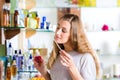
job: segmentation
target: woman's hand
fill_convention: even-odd
[[[45,66],[45,62],[43,61],[42,63],[38,63],[34,58],[33,60],[34,66],[42,75],[46,74],[47,71]]]
[[[51,80],[49,73],[47,71],[44,60],[43,59],[42,63],[37,63],[39,62],[34,59],[33,62],[35,67],[42,75],[45,79],[46,80]]]
[[[72,78],[72,80],[83,80],[83,79],[78,70],[74,63],[73,58],[67,53],[63,50],[60,51],[61,62],[63,65],[67,67]]]
[[[63,65],[69,68],[75,65],[74,64],[72,57],[68,54],[68,53],[63,50],[60,51],[61,62]]]

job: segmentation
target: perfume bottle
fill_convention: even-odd
[[[17,72],[17,67],[15,59],[13,59],[13,64],[12,62],[11,70],[12,78],[16,78]]]
[[[6,70],[6,80],[11,80],[11,73],[10,62],[8,62]]]

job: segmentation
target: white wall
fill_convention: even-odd
[[[101,31],[102,26],[105,24],[107,24],[109,27],[114,29],[115,30],[120,30],[120,8],[119,7],[117,8],[81,8],[81,17],[84,25],[88,25],[89,30],[87,31]]]
[[[120,47],[118,46],[120,41],[120,36],[119,38],[120,32],[120,10],[119,6],[117,9],[116,7],[110,8],[106,8],[100,7],[102,8],[82,8],[81,11],[81,16],[83,23],[84,27],[88,26],[84,29],[87,31],[87,36],[92,46],[95,50],[98,49],[100,50],[100,55],[99,57],[102,64],[103,68],[105,72],[103,73],[111,73],[112,75],[112,70],[114,69],[110,69],[113,67],[113,64],[120,64],[119,60],[120,56]],[[104,24],[106,24],[110,27],[108,28],[112,28],[115,30],[107,31],[102,31],[101,29]]]
[[[116,7],[117,5],[117,0],[96,0],[96,7],[104,7],[102,8],[109,7]]]

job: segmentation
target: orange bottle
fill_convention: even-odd
[[[40,28],[39,27],[40,17],[39,19],[37,12],[36,14],[36,18],[35,18],[37,21],[36,29]]]
[[[6,80],[11,80],[11,72],[10,63],[8,63],[6,70]]]
[[[25,17],[24,22],[25,27],[29,27],[27,26],[28,20],[29,14]]]
[[[6,8],[5,9],[3,5],[3,10],[2,14],[1,18],[2,16],[2,26],[4,27],[8,27],[9,25],[9,12]]]
[[[18,10],[15,10],[14,15],[14,27],[18,27],[19,25],[19,14]]]

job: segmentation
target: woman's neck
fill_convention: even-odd
[[[64,50],[67,52],[73,51],[72,45],[70,43],[66,43],[65,45],[64,43]]]

